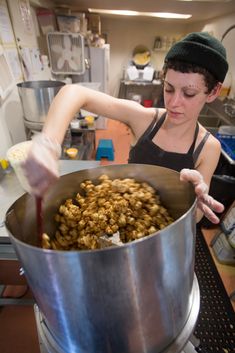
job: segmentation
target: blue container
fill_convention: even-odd
[[[235,160],[235,135],[230,135],[217,133],[216,136],[217,138],[220,142],[224,151],[234,160]]]
[[[99,142],[96,154],[96,160],[100,160],[102,158],[106,158],[111,161],[115,160],[114,159],[114,148],[113,143],[111,139],[100,139]]]

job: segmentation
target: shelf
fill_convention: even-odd
[[[159,86],[163,83],[162,82],[161,80],[145,81],[137,81],[123,80],[122,82],[121,80],[121,85],[130,86],[132,85],[137,86]]]
[[[164,53],[168,51],[170,48],[171,47],[167,48],[155,48],[151,51],[156,52],[160,52]]]
[[[70,130],[71,128],[71,133],[76,132],[82,132],[80,133],[87,132],[93,132],[97,129],[95,127],[85,128],[72,128],[71,126]]]

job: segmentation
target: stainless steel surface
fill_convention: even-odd
[[[9,173],[5,174],[3,179],[0,182],[0,245],[1,243],[1,237],[8,237],[7,230],[6,230],[4,221],[7,209],[11,206],[12,203],[16,201],[19,197],[23,195],[25,191],[24,191],[19,182],[13,170]],[[98,161],[88,161],[66,160],[59,160],[59,169],[60,175],[64,175],[70,173],[80,170],[89,168],[93,168],[99,166],[100,162]]]
[[[176,221],[165,229],[143,239],[122,246],[93,251],[58,251],[46,250],[36,247],[35,214],[34,200],[28,195],[24,195],[13,204],[6,217],[6,225],[19,258],[23,266],[27,280],[33,292],[39,307],[46,319],[51,332],[58,340],[65,353],[118,353],[123,352],[127,353],[160,352],[170,344],[179,334],[188,319],[192,306],[192,290],[194,274],[195,228],[195,216],[196,204],[193,185],[179,181],[179,173],[171,170],[155,166],[129,164],[131,165],[112,165],[82,171],[63,176],[48,194],[44,204],[45,229],[50,235],[54,228],[52,217],[62,200],[71,196],[80,189],[79,185],[82,180],[89,179],[96,181],[101,174],[106,174],[113,178],[133,177],[148,182],[159,190],[162,201]]]
[[[200,293],[197,279],[195,274],[191,294],[192,298],[192,304],[190,313],[186,322],[181,332],[171,344],[163,351],[160,353],[179,353],[184,349],[182,353],[197,352],[193,349],[195,348],[194,341],[196,341],[192,335],[196,324],[199,312],[200,306]],[[57,341],[52,335],[36,303],[34,307],[37,329],[39,338],[41,353],[64,353],[64,352]],[[196,342],[197,344],[200,342]],[[146,351],[143,353],[147,353]]]
[[[32,131],[41,131],[43,127],[44,123],[45,122],[35,122],[29,121],[24,118],[24,124],[26,128]]]
[[[224,109],[224,105],[222,101],[219,99],[217,99],[211,103],[207,104],[206,105],[210,111],[212,113],[216,116],[220,118],[222,122],[221,125],[235,125],[235,119],[231,117],[227,114],[226,113]],[[225,100],[224,103],[226,102]]]
[[[223,102],[219,99],[217,99],[211,103],[205,105],[202,111],[199,116],[199,122],[203,125],[207,127],[212,127],[217,128],[221,126],[222,125],[229,125],[234,126],[235,124],[235,119],[226,114]]]
[[[58,81],[25,81],[27,82],[18,83],[17,85],[23,109],[24,117],[25,120],[36,123],[40,123],[44,122],[51,103],[53,99],[58,92],[65,83]]]
[[[199,122],[210,132],[215,136],[218,131],[220,126],[225,125],[231,126],[235,127],[235,119],[228,115],[225,111],[224,104],[220,99],[216,99],[216,100],[209,104],[206,104],[199,116]],[[234,165],[235,163],[229,155],[222,148],[222,153],[227,160],[231,165]]]
[[[19,182],[14,172],[13,171],[9,172],[11,173],[5,174],[4,178],[0,181],[0,238],[8,235],[6,230],[4,221],[6,212],[13,202],[15,202],[18,198],[24,194],[24,191]]]
[[[162,352],[160,353],[176,353],[181,352],[182,349],[185,350],[185,347],[189,346],[191,341],[193,344],[195,340],[196,343],[196,339],[194,339],[193,332],[195,328],[197,321],[199,313],[200,305],[200,292],[198,282],[196,276],[195,274],[193,284],[192,291],[190,295],[192,299],[191,311],[185,324],[185,325],[182,330],[170,346],[169,346]]]

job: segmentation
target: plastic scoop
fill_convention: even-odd
[[[22,162],[24,162],[30,150],[32,143],[32,141],[25,141],[12,146],[7,152],[7,158],[15,172],[16,175],[22,187],[26,192],[30,193],[31,189],[26,177],[22,168]]]
[[[117,232],[110,236],[106,235],[101,236],[99,239],[100,245],[102,248],[112,246],[120,246],[125,244],[121,241],[119,232]]]
[[[7,158],[15,172],[16,175],[22,187],[26,192],[31,193],[31,188],[24,173],[24,171],[22,167],[22,164],[26,159],[31,147],[32,143],[31,139],[30,141],[25,141],[17,144],[11,147],[7,152]],[[40,244],[41,244],[42,240],[43,229],[42,208],[42,198],[40,197],[36,197],[36,210],[37,228],[38,236]]]

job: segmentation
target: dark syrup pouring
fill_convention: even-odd
[[[42,205],[42,198],[40,197],[36,197],[36,213],[37,229],[37,233],[39,246],[43,245],[42,244],[43,225]]]

